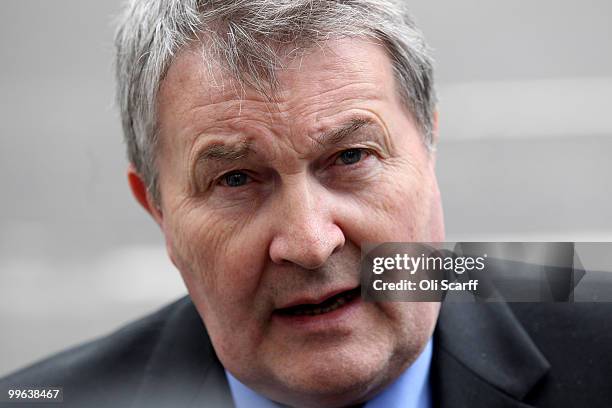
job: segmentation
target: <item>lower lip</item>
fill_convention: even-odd
[[[344,321],[350,321],[358,311],[363,302],[360,296],[359,296],[333,311],[312,316],[308,315],[293,316],[273,314],[273,321],[279,324],[290,326],[296,329],[307,330],[322,330],[330,328],[337,327]]]

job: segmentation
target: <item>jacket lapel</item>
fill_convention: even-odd
[[[233,402],[223,368],[215,354],[201,319],[189,297],[185,297],[177,306],[171,317],[167,321],[159,335],[159,340],[146,367],[140,389],[132,407],[233,407]]]
[[[432,386],[436,405],[442,407],[530,407],[522,401],[549,369],[549,364],[512,313],[506,303],[443,303],[434,338],[434,356],[432,364]]]

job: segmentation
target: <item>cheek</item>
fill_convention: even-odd
[[[205,216],[193,210],[189,215],[176,213],[170,230],[173,257],[191,296],[206,325],[213,344],[221,359],[229,363],[235,360],[241,360],[243,351],[252,351],[252,346],[261,340],[261,320],[267,309],[266,299],[257,296],[261,274],[263,269],[262,258],[265,254],[263,240],[260,235],[253,233],[253,226],[212,217],[209,210]],[[249,333],[249,336],[236,336],[237,327],[242,332]]]
[[[354,216],[345,222],[346,231],[352,231],[353,240],[360,245],[365,241],[374,242],[394,242],[427,241],[430,235],[427,231],[432,198],[429,193],[428,180],[408,169],[397,166],[386,172],[370,186],[355,194],[352,200],[348,200],[350,207],[349,212]],[[355,219],[360,219],[356,223]]]
[[[170,237],[166,240],[172,244],[171,252],[176,265],[180,271],[192,297],[195,293],[206,302],[217,308],[236,303],[237,305],[244,304],[245,297],[252,297],[258,281],[258,273],[261,269],[262,249],[261,244],[252,238],[258,235],[248,231],[250,226],[235,219],[214,215],[209,211],[203,210],[193,210],[187,214],[178,212],[169,223]]]

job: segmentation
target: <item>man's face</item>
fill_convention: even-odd
[[[223,365],[242,382],[273,399],[287,403],[307,405],[336,405],[358,402],[371,397],[416,359],[432,332],[440,306],[435,303],[366,303],[358,297],[360,245],[366,242],[407,241],[443,241],[443,225],[433,157],[424,146],[414,121],[400,101],[390,62],[381,46],[358,40],[335,41],[291,61],[278,74],[281,86],[272,102],[253,90],[244,90],[221,71],[210,72],[197,49],[181,53],[173,63],[161,87],[158,102],[160,137],[158,163],[161,198],[159,221],[165,235],[170,256],[181,273],[190,294],[205,323],[215,349]]]

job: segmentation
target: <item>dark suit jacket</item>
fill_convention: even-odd
[[[435,407],[612,407],[612,304],[516,304],[492,303],[486,304],[444,303],[434,337],[434,353],[431,377]],[[232,400],[222,366],[216,357],[202,322],[190,299],[186,297],[108,336],[60,354],[0,380],[0,385],[37,386],[64,386],[64,403],[49,406],[84,407],[216,407],[232,406]]]

